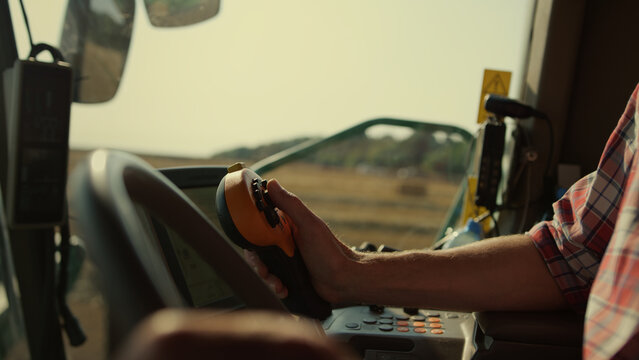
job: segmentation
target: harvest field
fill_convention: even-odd
[[[351,245],[357,246],[366,241],[378,246],[382,244],[399,249],[425,248],[433,243],[457,191],[459,179],[448,180],[441,177],[400,177],[395,174],[367,169],[351,169],[323,166],[299,162],[295,162],[281,166],[268,173],[264,174],[264,178],[277,178],[283,186],[297,195],[318,215],[326,221],[339,238]],[[228,165],[234,163],[234,159],[187,159],[140,155],[154,167],[167,167],[191,165]],[[70,157],[70,170],[88,153],[81,151],[72,151]]]
[[[425,248],[433,243],[457,191],[457,185],[443,179],[429,178],[402,178],[389,174],[372,174],[350,169],[323,168],[315,165],[296,163],[283,166],[267,174],[268,178],[277,178],[283,186],[297,195],[318,215],[326,221],[339,238],[351,245],[359,245],[365,241],[378,245],[384,244],[393,248],[404,249]]]

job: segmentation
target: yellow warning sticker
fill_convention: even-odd
[[[485,121],[488,116],[488,114],[484,108],[484,97],[488,94],[495,94],[504,96],[508,96],[511,77],[512,72],[485,69],[479,105],[479,109],[477,123],[481,123]]]

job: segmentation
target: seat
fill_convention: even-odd
[[[89,257],[98,269],[103,292],[109,309],[110,346],[115,346],[145,317],[155,311],[167,307],[186,307],[185,302],[177,288],[167,267],[162,251],[149,226],[149,215],[165,224],[181,237],[226,281],[233,292],[247,307],[280,311],[286,311],[282,304],[265,284],[246,263],[229,242],[194,204],[172,183],[158,171],[138,157],[124,152],[109,150],[97,150],[89,155],[74,171],[69,181],[69,208],[71,225],[75,233],[84,241]]]

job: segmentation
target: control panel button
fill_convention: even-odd
[[[407,327],[401,326],[397,328],[397,331],[400,332],[409,332],[410,329]]]
[[[363,319],[363,321],[365,324],[376,324],[377,322],[377,320],[373,318],[367,318]]]
[[[349,329],[359,329],[360,327],[361,326],[357,323],[354,322],[350,322],[345,324],[345,327]]]
[[[409,322],[408,321],[400,320],[399,322],[398,320],[396,324],[399,326],[409,326]]]
[[[393,320],[389,319],[381,319],[380,321],[379,319],[379,324],[391,325],[393,324]]]
[[[423,322],[417,321],[413,323],[413,326],[417,328],[421,327],[425,327],[427,325]]]
[[[426,320],[426,317],[419,315],[421,316],[413,316],[410,318],[414,321],[422,322]]]
[[[422,334],[427,332],[428,330],[424,328],[420,328],[422,327],[418,328],[415,328],[414,331],[416,333],[422,333]]]
[[[428,320],[428,322],[434,323],[438,323],[442,320],[440,318],[436,317],[429,317]]]
[[[404,307],[404,311],[406,314],[413,315],[417,315],[419,311],[419,309],[417,308],[406,307],[405,309]]]
[[[393,330],[393,326],[389,325],[380,325],[379,328],[379,330],[383,331],[388,332]]]
[[[430,323],[429,327],[432,328],[441,328],[442,326],[442,324],[438,323]]]
[[[432,329],[431,332],[433,334],[443,334],[444,332],[444,330],[438,329]]]

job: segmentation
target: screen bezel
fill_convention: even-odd
[[[179,167],[158,169],[158,170],[188,196],[191,189],[212,188],[217,188],[221,180],[227,173],[227,166],[191,166],[189,167]],[[187,303],[192,307],[196,306],[180,263],[176,253],[166,226],[154,219],[151,219],[152,224],[169,270],[172,275],[178,289]],[[197,307],[238,308],[244,305],[237,297],[233,295],[207,304],[198,304]],[[209,219],[216,224],[217,219]],[[197,204],[195,199],[190,199]],[[215,201],[214,196],[211,201]]]

